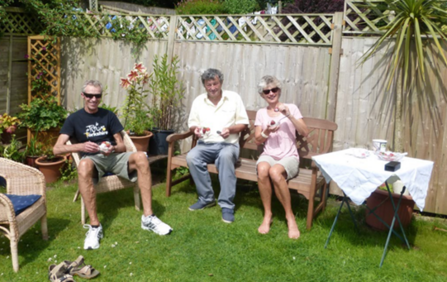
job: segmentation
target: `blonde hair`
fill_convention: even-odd
[[[281,89],[281,83],[276,77],[269,75],[267,75],[262,77],[257,87],[258,89],[258,93],[262,96],[264,88],[268,86],[266,85],[272,84],[273,86],[278,88]]]

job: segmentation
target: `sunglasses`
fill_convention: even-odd
[[[270,93],[271,92],[275,93],[278,92],[279,89],[280,88],[276,87],[275,88],[263,90],[262,92],[266,95]]]
[[[91,94],[83,92],[84,96],[89,99],[93,99],[91,98],[96,97],[97,99],[101,99],[102,97],[102,93],[100,94]]]

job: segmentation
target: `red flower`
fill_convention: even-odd
[[[128,75],[129,80],[132,81],[136,81],[138,77],[138,75],[137,71],[131,71]]]
[[[130,81],[129,80],[125,78],[121,78],[121,81],[120,86],[126,89],[131,85]]]
[[[138,63],[137,65],[136,63],[134,68],[138,71],[142,73],[145,73],[146,72],[146,68],[144,67],[142,63]]]
[[[23,57],[26,59],[30,58],[29,57],[29,55],[27,54]]]

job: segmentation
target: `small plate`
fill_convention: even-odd
[[[349,154],[351,155],[358,158],[366,158],[370,156],[370,151],[366,150],[367,149],[355,148],[351,148]]]

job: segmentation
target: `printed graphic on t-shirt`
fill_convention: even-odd
[[[87,138],[91,138],[99,136],[104,136],[108,135],[108,132],[105,126],[104,125],[100,125],[96,122],[94,125],[90,125],[86,126],[86,129],[85,134]]]

